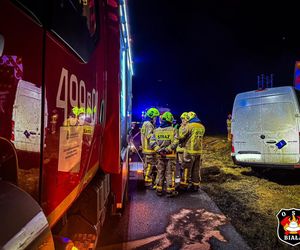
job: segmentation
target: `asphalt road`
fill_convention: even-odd
[[[153,190],[148,190],[143,187],[142,175],[134,171],[131,171],[129,185],[129,201],[123,212],[122,216],[117,216],[109,217],[106,221],[101,236],[98,249],[106,250],[113,249],[168,249],[172,250],[183,249],[226,249],[230,250],[239,249],[250,249],[228,220],[203,190],[196,193],[180,193],[176,198],[167,198],[166,196],[158,197]]]

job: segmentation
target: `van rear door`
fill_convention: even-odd
[[[262,102],[261,111],[263,134],[265,138],[263,141],[263,152],[266,164],[293,164],[299,162],[299,135],[296,114],[298,113],[296,100],[291,91],[283,94],[262,97]]]
[[[24,80],[20,80],[17,87],[16,95],[13,108],[13,120],[15,124],[14,128],[14,132],[15,138],[14,144],[17,149],[30,152],[40,152],[41,117],[41,88],[37,87],[33,84]]]
[[[237,98],[234,107],[233,115],[234,119],[233,124],[233,128],[234,144],[236,155],[236,160],[239,162],[260,163],[264,163],[263,155],[263,151],[261,135],[262,135],[261,112],[261,97],[257,96],[246,98]]]

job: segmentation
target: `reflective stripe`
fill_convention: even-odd
[[[172,171],[172,187],[176,186],[175,185],[175,173],[176,172]]]
[[[194,151],[195,144],[195,140],[196,134],[194,133],[194,129],[192,129],[191,142],[191,148],[193,149],[190,149]]]
[[[185,150],[186,153],[189,153],[194,154],[192,153],[197,154],[201,154],[201,149],[199,150]]]
[[[146,136],[144,138],[144,147],[146,151],[148,148],[148,140]]]
[[[184,183],[186,183],[187,185],[187,180],[188,170],[186,167],[184,170]]]
[[[143,153],[153,153],[151,154],[157,153],[153,150],[147,149],[143,149]]]
[[[184,148],[178,146],[176,149],[176,152],[181,153],[185,152],[184,151]]]
[[[41,211],[36,215],[18,232],[0,249],[7,250],[17,250],[24,249],[38,237],[48,226],[48,222],[43,212]]]
[[[170,153],[172,154],[167,154],[166,157],[169,158],[167,157],[174,158],[176,157],[176,154],[174,153]]]
[[[167,187],[167,191],[174,191],[176,189],[173,187]]]
[[[150,168],[152,166],[149,164],[147,164],[147,168],[145,176],[145,181],[148,182],[153,182],[151,181],[153,180],[148,177],[150,172]]]
[[[200,186],[200,183],[199,182],[195,183],[197,182],[193,182],[191,183],[195,186]]]
[[[158,191],[162,191],[163,187],[162,189],[162,186],[158,186],[157,184],[156,190]]]
[[[159,179],[158,175],[157,173],[155,181],[155,186],[157,184]]]
[[[184,186],[188,186],[188,183],[186,182],[180,182],[180,185]]]

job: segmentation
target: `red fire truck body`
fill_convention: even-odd
[[[126,132],[131,121],[131,87],[132,67],[128,34],[126,3],[115,0],[72,0],[36,1],[22,0],[17,1],[1,0],[0,5],[0,137],[0,180],[17,185],[22,191],[31,195],[39,204],[52,229],[62,217],[66,217],[75,201],[84,200],[82,193],[89,193],[97,189],[95,197],[105,203],[110,192],[115,208],[122,208],[128,177],[127,143]],[[90,224],[97,224],[100,215],[95,220]],[[101,209],[105,208],[105,204],[101,204]]]

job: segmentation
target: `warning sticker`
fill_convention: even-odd
[[[81,153],[82,149],[82,144],[83,130],[82,126],[72,126],[68,127],[60,127],[59,153],[58,171],[67,172],[79,172],[80,168]]]

